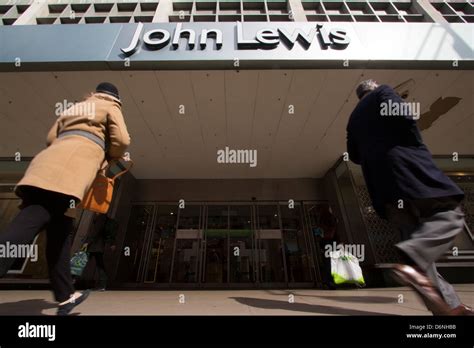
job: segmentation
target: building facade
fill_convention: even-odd
[[[110,81],[119,87],[125,119],[133,140],[128,154],[135,164],[131,172],[120,179],[110,214],[120,225],[114,244],[118,247],[105,253],[110,285],[119,288],[154,287],[158,288],[321,287],[324,256],[321,239],[329,210],[337,220],[335,242],[363,247],[362,265],[368,285],[390,284],[383,270],[399,259],[393,247],[399,237],[389,224],[375,216],[359,168],[347,161],[345,137],[346,120],[357,103],[355,88],[360,81],[371,78],[394,87],[406,100],[420,104],[419,128],[438,165],[467,192],[464,207],[470,231],[474,231],[474,197],[473,37],[474,8],[470,1],[311,0],[192,1],[0,0],[0,232],[16,213],[18,202],[12,191],[33,156],[44,147],[44,139],[58,108],[81,99],[101,81]],[[473,281],[474,249],[472,233],[467,230],[456,241],[454,249],[440,261],[442,273],[454,281]],[[42,283],[47,277],[43,255],[38,262],[19,259],[2,284]],[[91,226],[92,213],[79,212],[73,250],[78,250]],[[84,279],[94,279],[94,267],[89,268]],[[40,235],[35,242],[43,249],[46,237]]]

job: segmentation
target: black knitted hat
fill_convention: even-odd
[[[112,84],[107,82],[101,82],[96,88],[96,92],[105,93],[110,95],[120,100],[118,89]]]

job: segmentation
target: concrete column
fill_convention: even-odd
[[[153,20],[154,24],[156,22],[169,22],[169,16],[173,11],[172,4],[172,0],[160,0],[156,11]]]
[[[17,19],[13,25],[36,25],[36,19],[37,17],[48,13],[47,0],[35,0],[23,14]]]
[[[288,2],[291,12],[292,10],[293,20],[296,22],[307,22],[307,20],[302,4],[301,0],[288,0]]]
[[[418,11],[425,14],[432,18],[435,22],[440,23],[448,23],[448,21],[443,17],[441,13],[434,8],[430,3],[429,0],[416,0],[412,2],[414,8]]]

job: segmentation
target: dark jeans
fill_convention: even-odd
[[[404,206],[401,210],[395,205],[386,205],[386,212],[388,220],[395,225],[401,235],[401,242],[395,245],[402,253],[407,263],[416,264],[430,279],[433,284],[439,291],[448,305],[452,308],[459,306],[461,302],[454,289],[437,271],[435,263],[440,257],[454,245],[454,239],[463,229],[468,228],[464,219],[464,215],[459,206],[459,201],[450,197],[437,198],[406,201]]]
[[[105,268],[104,257],[103,259],[104,253],[102,252],[90,252],[90,259],[94,258],[95,259],[96,269],[97,269],[99,278],[98,285],[99,288],[105,288],[107,283],[107,274]]]
[[[324,284],[328,286],[335,286],[332,276],[331,271],[331,259],[330,257],[326,257],[325,253],[326,251],[326,246],[330,246],[332,251],[333,244],[335,241],[337,245],[337,241],[336,238],[328,239],[322,239],[322,237],[319,241],[319,245],[321,252],[322,257],[321,274],[322,279],[323,283]]]
[[[0,244],[6,245],[7,240],[11,244],[31,244],[38,233],[46,228],[47,238],[46,253],[49,276],[56,301],[61,302],[67,301],[74,292],[70,268],[70,259],[72,232],[74,223],[74,219],[63,215],[70,205],[71,197],[62,194],[31,187],[22,188],[21,195],[23,199],[22,207],[20,212],[0,235]],[[16,259],[4,259],[0,261],[0,277],[4,276],[15,260]]]

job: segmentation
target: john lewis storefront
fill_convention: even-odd
[[[263,286],[312,285],[320,275],[314,261],[314,240],[312,230],[315,230],[318,223],[315,219],[323,204],[314,202],[297,203],[290,209],[286,203],[272,202],[210,202],[206,203],[190,202],[184,210],[179,208],[174,204],[133,204],[125,244],[131,246],[130,253],[138,256],[132,264],[126,254],[122,256],[118,266],[117,279],[123,285],[135,287],[138,282],[146,286],[173,286],[247,287],[257,285]]]
[[[338,219],[337,231],[341,242],[366,245],[363,266],[377,285],[383,280],[375,270],[396,259],[390,248],[396,236],[372,214],[356,168],[341,160],[345,150],[345,124],[356,103],[355,86],[366,77],[394,86],[410,100],[421,102],[420,124],[425,141],[435,155],[439,155],[443,169],[451,173],[467,192],[471,192],[473,166],[472,119],[472,28],[469,2],[438,2],[344,1],[283,2],[251,2],[180,2],[138,2],[126,24],[116,22],[131,10],[133,2],[73,3],[40,2],[26,7],[4,4],[0,13],[3,24],[13,22],[0,28],[0,144],[2,192],[2,224],[14,215],[16,203],[9,192],[28,162],[44,145],[44,137],[54,119],[54,105],[79,99],[101,81],[110,81],[118,86],[124,106],[124,113],[133,141],[129,154],[136,164],[131,174],[121,180],[111,214],[120,222],[116,251],[105,253],[111,279],[116,286],[213,286],[312,286],[321,284],[320,266],[321,256],[316,233],[324,207],[331,206]],[[463,258],[445,260],[458,274],[472,265],[472,236],[466,234],[458,241]],[[256,165],[218,161],[218,151],[228,148],[237,151],[256,151]],[[45,278],[40,264],[21,263],[15,278]],[[84,213],[79,221],[74,248],[78,248],[90,224],[90,214]],[[77,25],[64,25],[69,10],[75,10]],[[465,208],[472,212],[471,194]],[[459,161],[451,161],[453,152],[459,154]],[[150,22],[145,12],[155,12]],[[231,17],[237,22],[224,22]]]

